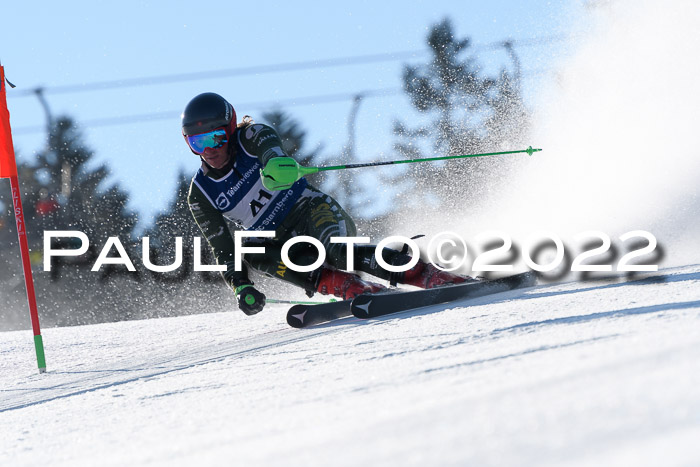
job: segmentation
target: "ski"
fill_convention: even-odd
[[[317,304],[300,304],[292,306],[287,313],[287,323],[291,326],[297,328],[302,328],[344,317],[351,316],[350,307],[352,300],[346,300]]]
[[[372,294],[362,294],[353,300],[350,309],[351,313],[358,318],[366,319],[418,308],[458,300],[474,298],[520,288],[528,287],[535,284],[537,277],[535,271],[526,272],[498,279],[447,286],[424,290],[406,291]]]
[[[531,271],[499,279],[436,288],[425,290],[384,292],[376,294],[364,294],[357,297],[353,300],[348,300],[317,304],[300,304],[292,306],[287,313],[287,323],[294,328],[302,328],[353,315],[358,318],[365,319],[456,300],[474,298],[520,288],[528,287],[534,285],[536,281],[536,273]]]

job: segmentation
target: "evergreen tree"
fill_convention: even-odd
[[[519,143],[527,123],[527,118],[519,88],[519,64],[511,43],[504,44],[515,66],[515,72],[502,71],[498,77],[482,76],[476,59],[468,55],[471,46],[469,38],[457,39],[449,18],[431,28],[427,40],[432,56],[428,63],[417,66],[406,66],[403,75],[404,88],[414,108],[420,112],[434,117],[428,124],[412,127],[401,121],[395,121],[394,130],[398,138],[394,148],[401,156],[412,159],[440,155],[453,155],[498,150],[505,144]],[[455,162],[420,164],[402,168],[394,183],[410,178],[413,196],[403,198],[415,203],[417,192],[429,198],[436,209],[443,209],[450,204],[450,200],[459,199],[462,206],[473,203],[492,185],[493,173],[504,164],[497,158],[477,158]]]
[[[20,164],[18,168],[31,259],[35,266],[34,275],[38,302],[42,319],[46,325],[80,324],[128,318],[133,315],[134,301],[131,293],[140,278],[133,273],[121,274],[117,277],[107,275],[112,270],[121,271],[124,267],[104,267],[101,274],[89,270],[108,237],[118,237],[131,258],[138,257],[139,251],[135,252],[132,244],[136,215],[127,209],[128,195],[117,184],[107,185],[108,169],[103,165],[94,169],[87,167],[94,154],[84,143],[82,136],[69,117],[61,117],[55,121],[50,133],[47,148],[37,154],[36,160],[30,164]],[[88,254],[77,257],[54,259],[51,272],[45,272],[41,269],[44,230],[79,230],[88,236],[91,248]],[[0,238],[12,244],[11,250],[18,250],[13,218],[3,215],[5,225]],[[12,260],[13,277],[22,276],[18,253]],[[74,250],[79,242],[65,240],[59,243]],[[12,206],[10,197],[0,193],[2,205]],[[21,303],[16,312],[27,313]],[[24,294],[23,285],[18,288]]]
[[[60,207],[50,212],[56,215],[48,217],[37,211],[36,219],[40,221],[40,228],[58,224],[62,228],[80,230],[87,234],[91,241],[102,244],[109,236],[117,236],[126,246],[132,239],[133,231],[138,217],[127,209],[128,195],[116,184],[106,187],[109,170],[105,164],[93,169],[88,168],[87,164],[95,154],[85,146],[82,136],[71,119],[67,117],[60,117],[56,122],[50,136],[48,149],[38,154],[35,166],[43,183],[44,193],[40,190],[32,195],[40,198],[32,201],[36,202],[47,192],[49,197],[60,200]]]
[[[330,174],[329,175],[333,182],[329,187],[329,191],[336,200],[357,220],[362,221],[361,216],[363,213],[359,210],[355,209],[361,195],[358,193],[357,184],[357,174],[350,171],[345,171],[341,170]],[[362,94],[357,94],[354,98],[352,107],[348,119],[348,140],[341,152],[338,158],[331,161],[331,165],[340,165],[351,164],[357,162],[355,145],[356,141],[356,122],[359,109],[364,97]]]
[[[502,46],[508,54],[514,69],[510,72],[505,69],[502,70],[498,82],[498,92],[489,97],[488,104],[491,111],[484,124],[490,142],[505,147],[515,147],[524,143],[530,126],[530,116],[524,104],[521,89],[521,66],[520,61],[514,49],[512,41],[505,41]]]
[[[307,166],[311,166],[318,163],[319,148],[310,151],[306,146],[306,138],[307,132],[301,128],[299,122],[290,117],[287,113],[279,109],[274,110],[263,113],[263,120],[269,125],[274,128],[282,140],[283,148],[288,155],[295,158],[301,164]]]

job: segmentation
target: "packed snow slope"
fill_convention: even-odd
[[[48,373],[40,375],[36,372],[30,331],[0,333],[0,466],[45,465],[283,465],[288,466],[367,465],[700,465],[700,264],[625,279],[547,284],[446,306],[435,306],[369,321],[350,318],[299,331],[286,326],[284,308],[269,307],[254,318],[235,312],[45,330]]]

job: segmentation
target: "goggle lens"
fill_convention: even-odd
[[[223,146],[227,141],[226,131],[223,129],[217,129],[210,132],[190,136],[186,136],[186,140],[191,149],[198,154],[202,154],[206,148],[210,148],[214,149]]]

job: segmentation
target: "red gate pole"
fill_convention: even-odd
[[[9,113],[6,102],[6,91],[4,69],[0,64],[0,178],[10,178],[12,195],[18,238],[20,246],[27,295],[34,337],[34,341],[38,367],[40,373],[44,373],[46,369],[43,341],[41,336],[35,292],[22,205],[13,144],[10,125]]]
[[[17,175],[10,177],[12,195],[18,236],[20,247],[27,296],[30,313],[39,372],[42,373],[46,371],[46,367],[43,343],[40,327],[33,278],[30,259],[22,206],[21,201],[19,184]]]

